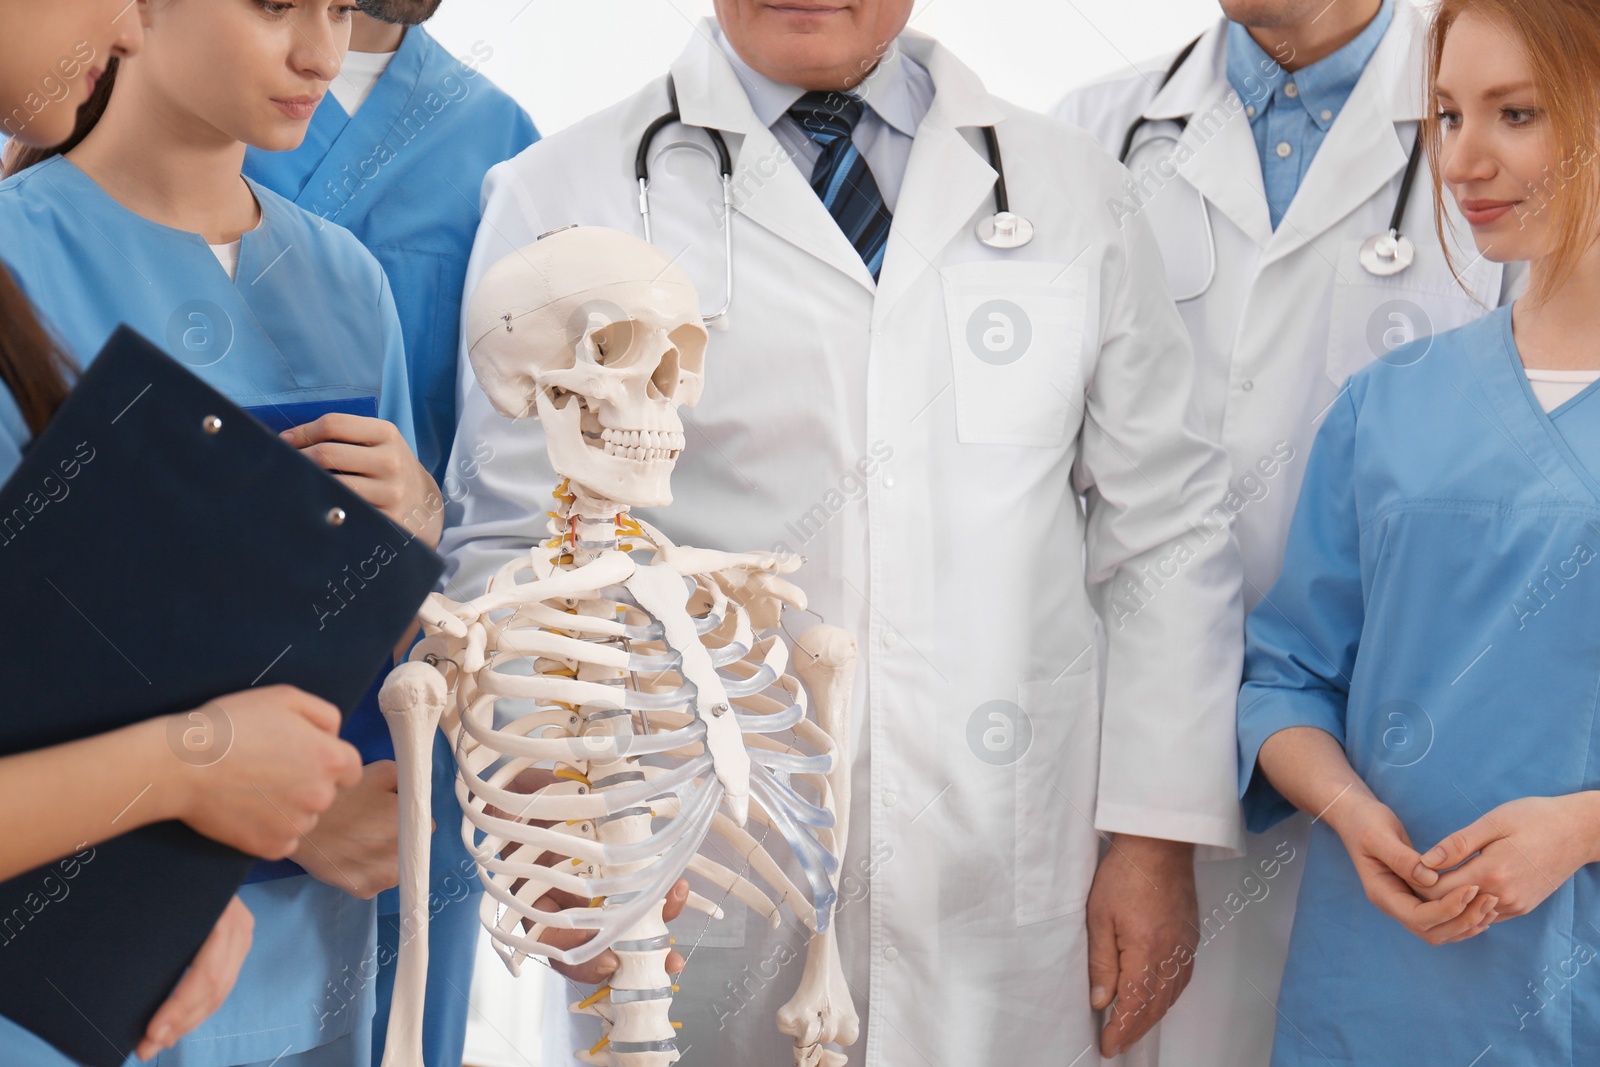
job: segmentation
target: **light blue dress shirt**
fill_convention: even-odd
[[[930,73],[895,46],[880,59],[872,74],[852,90],[867,106],[851,138],[870,168],[888,209],[893,212],[908,163],[916,130],[930,108],[935,91]],[[729,60],[760,122],[767,126],[804,176],[809,179],[821,149],[786,112],[806,91],[766,77],[744,63],[720,31],[715,36],[719,48]]]
[[[1291,74],[1278,65],[1281,58],[1269,55],[1240,23],[1230,23],[1228,30],[1226,74],[1231,85],[1245,103],[1261,164],[1271,223],[1275,231],[1293,199],[1327,133],[1339,115],[1392,22],[1394,0],[1384,0],[1378,13],[1356,37],[1332,54]]]

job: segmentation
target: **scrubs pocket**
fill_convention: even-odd
[[[1082,406],[1081,368],[1090,318],[1091,293],[1090,268],[1086,262],[1069,266],[1034,262],[989,261],[950,265],[941,269],[953,367],[957,437],[962,443],[1057,448],[1065,442],[1069,425],[1076,426]]]
[[[1093,826],[1099,762],[1099,722],[1097,673],[1092,657],[1088,669],[1054,680],[1019,685],[1018,698],[1030,731],[1028,746],[1016,765],[1016,897],[1015,920],[1020,927],[1084,910],[1098,858],[1098,836]]]

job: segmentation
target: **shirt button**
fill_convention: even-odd
[[[1253,390],[1253,380],[1246,380],[1241,383],[1241,387],[1244,391],[1248,392]]]
[[[1287,142],[1280,142],[1276,147],[1276,154],[1281,158],[1287,158],[1291,155],[1293,150],[1291,145]]]
[[[1248,105],[1245,110],[1247,118],[1253,118],[1257,113],[1257,108],[1253,105]]]
[[[897,800],[897,796],[892,792],[883,793],[882,802],[887,807],[893,807]]]
[[[883,957],[887,961],[893,962],[897,959],[899,954],[896,948],[891,946],[886,948],[883,953]]]
[[[1334,114],[1332,110],[1324,109],[1320,114],[1321,119],[1326,122],[1332,120]]]
[[[1297,98],[1299,94],[1299,90],[1297,84],[1291,81],[1286,84],[1284,90],[1285,95],[1291,99]]]
[[[883,646],[888,649],[893,649],[898,645],[899,639],[896,633],[889,631],[884,634],[882,640]]]

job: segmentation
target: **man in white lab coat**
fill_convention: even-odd
[[[1082,133],[994,98],[944,47],[905,27],[912,0],[721,0],[670,70],[682,121],[667,124],[649,150],[652,235],[695,279],[707,314],[725,303],[721,192],[709,127],[724,136],[733,162],[732,308],[711,334],[704,401],[686,414],[687,448],[673,479],[675,503],[648,516],[679,544],[797,552],[813,610],[859,636],[852,819],[838,917],[844,964],[864,1027],[850,1062],[874,1067],[1081,1064],[1132,1045],[1182,992],[1194,933],[1193,851],[1239,847],[1232,708],[1241,652],[1240,572],[1224,500],[1227,466],[1189,418],[1193,360],[1147,224],[1118,225],[1099,206],[1121,193],[1122,171]],[[670,108],[667,77],[490,171],[467,297],[488,267],[546,231],[575,223],[642,234],[634,157],[646,128]],[[732,905],[724,922],[679,920],[676,945],[687,959],[674,1007],[686,1061],[729,1067],[792,1061],[773,1016],[798,983],[804,932],[794,923],[773,931]],[[447,538],[453,596],[479,592],[491,571],[542,539],[553,484],[538,423],[495,415],[466,371],[456,456],[484,458]],[[1009,206],[1033,227],[1031,244],[997,250],[975,233],[996,214],[996,175],[983,129],[991,126],[1003,159]],[[1096,655],[1096,614],[1107,629],[1107,658]]]
[[[1132,180],[1101,208],[1122,224],[1147,219],[1161,245],[1170,284],[1196,350],[1196,396],[1206,434],[1228,451],[1235,474],[1228,506],[1236,512],[1249,608],[1263,598],[1276,580],[1307,457],[1322,418],[1350,374],[1409,340],[1462,325],[1512,296],[1523,274],[1478,257],[1468,239],[1454,248],[1462,282],[1451,276],[1434,225],[1430,174],[1420,151],[1397,227],[1414,253],[1407,268],[1391,274],[1387,243],[1425,106],[1421,12],[1407,0],[1221,0],[1225,15],[1182,57],[1167,55],[1071,93],[1055,110],[1058,117],[1090,131],[1111,152],[1125,151]],[[1194,987],[1160,1028],[1161,1067],[1231,1067],[1268,1062],[1276,1016],[1275,1007],[1310,823],[1303,817],[1249,840],[1244,859],[1199,865],[1200,941]],[[1410,740],[1399,722],[1392,734],[1397,760]]]

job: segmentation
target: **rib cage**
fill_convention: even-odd
[[[688,905],[720,918],[719,898],[736,897],[777,926],[784,906],[815,932],[826,929],[836,898],[832,802],[825,776],[832,766],[834,742],[807,714],[806,690],[790,672],[783,633],[755,634],[745,610],[726,596],[713,574],[679,575],[662,562],[640,564],[614,545],[575,542],[595,552],[582,566],[540,548],[499,571],[484,596],[463,605],[436,598],[424,617],[428,636],[414,655],[455,664],[457,792],[465,816],[461,831],[486,887],[482,916],[498,954],[514,974],[530,955],[577,965],[615,948],[624,965],[600,994],[573,1008],[602,1017],[608,1038],[582,1059],[628,1067],[661,1067],[678,1059],[667,1012],[672,988],[663,966],[669,949],[659,910],[667,891],[686,871],[696,885]],[[731,716],[738,748],[748,757],[748,817],[762,826],[758,836],[740,826],[744,809],[729,801],[726,748],[719,764],[716,736],[731,736],[722,716]],[[682,601],[655,613],[641,603],[641,589],[661,587],[664,574],[683,583]],[[527,767],[554,765],[562,779],[529,795],[508,788]],[[785,841],[804,875],[805,889],[797,888],[762,845],[774,835]],[[738,873],[701,854],[712,832],[728,843],[746,864]],[[594,931],[596,936],[574,949],[559,950],[538,940],[550,929]],[[553,913],[532,906],[550,889],[579,900]],[[532,701],[532,709],[496,724],[496,710],[507,700]],[[671,639],[674,622],[699,648]],[[637,536],[640,549],[660,549]]]

